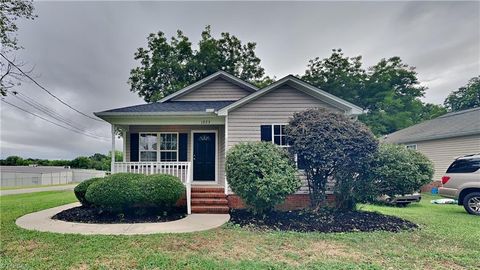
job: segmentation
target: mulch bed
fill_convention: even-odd
[[[62,211],[51,218],[54,219],[71,222],[108,224],[121,223],[152,223],[172,221],[181,219],[187,216],[185,209],[175,209],[167,213],[162,211],[150,209],[141,214],[137,212],[128,212],[124,214],[119,214],[103,211],[99,209],[80,206]]]
[[[373,212],[354,211],[346,212],[324,212],[316,213],[304,211],[272,212],[263,217],[254,215],[246,210],[232,210],[230,214],[231,216],[230,222],[239,226],[262,230],[294,231],[301,232],[322,232],[326,233],[339,232],[362,232],[381,231],[398,232],[404,230],[411,230],[419,227],[411,222],[397,217],[385,215]]]

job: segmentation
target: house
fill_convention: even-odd
[[[435,171],[433,180],[438,184],[444,174],[451,163],[458,157],[467,155],[480,153],[480,107],[446,114],[436,118],[395,132],[386,136],[384,142],[390,143],[403,144],[408,148],[417,150],[424,154],[433,162]],[[432,185],[422,190],[427,191]]]
[[[264,88],[260,89],[223,71],[219,71],[162,99],[158,102],[114,109],[95,113],[96,116],[110,123],[112,132],[112,149],[115,148],[115,130],[120,129],[123,134],[124,162],[116,162],[112,159],[112,172],[157,173],[166,173],[178,176],[187,188],[187,202],[188,212],[227,212],[229,207],[241,207],[241,201],[228,189],[228,180],[225,176],[225,157],[228,149],[240,142],[257,141],[270,141],[282,147],[287,147],[283,130],[293,113],[312,108],[322,108],[354,116],[363,113],[361,108],[344,100],[323,91],[291,75],[285,77]],[[305,204],[308,190],[306,183],[297,193],[285,202],[293,206]]]

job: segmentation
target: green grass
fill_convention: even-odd
[[[78,183],[71,183],[67,184],[63,184],[45,185],[35,185],[19,186],[15,186],[1,187],[0,190],[13,190],[20,189],[37,188],[51,187],[60,186],[65,186],[77,184]]]
[[[67,235],[29,231],[16,227],[14,220],[24,214],[76,201],[71,191],[69,192],[44,192],[0,197],[1,227],[0,269],[261,269],[461,269],[480,269],[480,218],[465,214],[463,207],[452,205],[434,205],[429,203],[431,196],[424,196],[423,202],[404,208],[394,208],[383,206],[362,206],[363,209],[399,216],[410,220],[420,225],[421,229],[412,232],[392,233],[385,232],[332,234],[310,233],[254,232],[229,225],[221,228],[205,232],[189,234],[161,234],[145,236],[95,236]]]

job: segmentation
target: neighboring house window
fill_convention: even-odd
[[[158,148],[157,135],[156,133],[144,133],[140,135],[139,141],[140,161],[157,161],[157,152]]]
[[[405,146],[407,147],[405,148],[413,150],[417,150],[417,145],[415,144],[410,144]]]
[[[178,159],[178,134],[176,133],[161,133],[160,136],[160,161],[166,162],[177,161]]]
[[[140,133],[139,138],[139,151],[140,161],[148,162],[149,161],[156,161],[167,162],[178,161],[178,133]]]

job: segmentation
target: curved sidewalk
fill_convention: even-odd
[[[47,232],[92,235],[134,235],[164,233],[183,233],[203,231],[219,227],[229,221],[230,217],[228,214],[193,214],[189,215],[185,218],[176,221],[157,223],[140,223],[118,224],[95,224],[68,222],[50,219],[52,216],[64,210],[75,207],[80,206],[79,202],[65,205],[44,210],[28,214],[21,217],[16,220],[17,226],[26,229]]]

